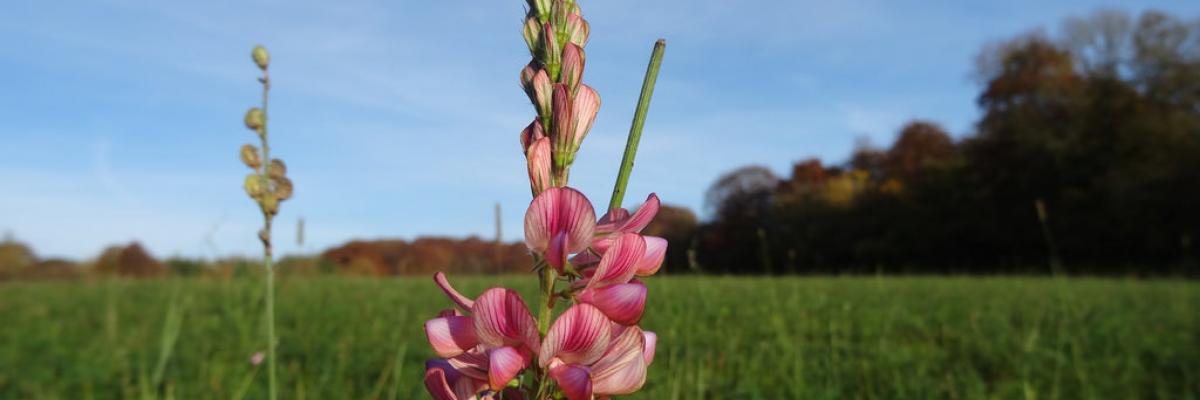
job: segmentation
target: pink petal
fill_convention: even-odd
[[[599,358],[608,346],[610,338],[611,323],[600,310],[589,304],[576,304],[559,316],[550,329],[545,338],[539,357],[539,364],[544,367],[556,358],[565,363],[572,363],[584,365],[590,364]]]
[[[573,129],[572,138],[574,146],[577,149],[592,127],[601,104],[600,98],[597,92],[587,85],[581,84],[578,89],[572,106],[570,110],[573,114],[571,119],[573,123]]]
[[[525,216],[524,224],[526,245],[533,252],[544,255],[549,248],[551,239],[562,232],[567,234],[563,247],[566,253],[576,253],[587,248],[595,227],[595,216],[594,209],[586,197],[575,189],[553,187],[545,190],[532,201]]]
[[[534,193],[540,193],[551,186],[551,153],[550,142],[548,138],[543,137],[536,140],[528,149],[527,156],[528,171],[532,189]]]
[[[557,382],[559,387],[567,397],[568,400],[592,400],[592,383],[587,369],[583,367],[568,364],[564,364],[550,370],[551,377]]]
[[[425,385],[428,391],[435,400],[459,400],[458,396],[456,395],[447,382],[445,371],[439,368],[427,369],[424,380]]]
[[[531,359],[528,354],[520,351],[513,347],[506,346],[491,350],[489,353],[489,366],[488,370],[489,378],[489,383],[492,390],[500,391],[503,388],[525,368],[530,364]]]
[[[602,255],[595,274],[589,283],[587,287],[598,287],[629,282],[635,276],[638,261],[644,256],[646,249],[646,242],[639,234],[627,233],[618,237],[611,247]]]
[[[655,217],[661,206],[660,201],[656,194],[651,193],[641,207],[628,218],[621,225],[617,230],[621,232],[629,232],[640,233]]]
[[[585,251],[577,254],[570,259],[571,264],[577,269],[581,271],[589,266],[593,266],[600,261],[600,257],[593,252]]]
[[[524,346],[533,351],[539,348],[538,333],[535,321],[519,294],[511,289],[499,288],[494,288],[486,291],[478,298],[472,310],[474,326],[480,342],[492,348],[507,346]]]
[[[545,256],[545,260],[561,274],[563,273],[566,260],[568,255],[567,246],[568,236],[566,232],[560,232],[551,239],[550,246]]]
[[[644,361],[647,366],[651,365],[656,352],[657,335],[654,332],[648,331],[643,332],[645,344],[643,351],[644,355]]]
[[[606,214],[599,219],[598,224],[595,231],[597,235],[604,235],[610,233],[615,232],[617,227],[626,219],[628,219],[630,215],[629,211],[623,208],[617,208],[608,211]]]
[[[661,267],[665,258],[668,245],[668,241],[660,237],[648,236],[643,236],[646,243],[646,250],[643,256],[638,262],[636,268],[636,275],[645,277],[655,274]]]
[[[470,310],[473,306],[474,302],[470,299],[462,295],[451,286],[444,273],[440,272],[434,273],[434,281],[452,301],[465,310]]]
[[[487,355],[483,351],[476,348],[461,355],[444,360],[457,373],[476,381],[486,382],[487,378],[487,370],[489,362]],[[448,375],[450,381],[456,379]]]
[[[599,395],[620,395],[627,394],[637,391],[644,384],[646,371],[644,348],[645,337],[640,329],[634,325],[623,329],[619,335],[614,338],[607,352],[591,367],[594,394]]]
[[[646,286],[637,280],[631,283],[619,284],[596,288],[588,288],[578,294],[577,299],[581,302],[594,305],[604,313],[612,321],[622,325],[632,325],[637,323],[643,315],[647,292]]]
[[[482,385],[470,379],[460,379],[454,382],[454,390],[459,399],[473,400],[477,398],[478,393],[483,390]]]
[[[428,339],[435,352],[441,357],[453,357],[464,353],[479,344],[471,317],[457,316],[451,316],[432,319],[425,323],[425,331]]]

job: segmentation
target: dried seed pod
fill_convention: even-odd
[[[272,196],[264,196],[259,199],[259,203],[262,210],[265,214],[273,216],[277,214],[279,210],[279,200]]]
[[[243,163],[250,168],[255,169],[259,168],[261,165],[261,161],[259,153],[259,149],[255,146],[250,144],[244,144],[240,150],[240,158]]]
[[[265,70],[268,68],[270,59],[269,54],[266,48],[258,44],[252,51],[252,58],[256,64],[260,69]]]
[[[274,195],[280,202],[288,199],[293,195],[293,184],[291,180],[285,177],[278,178],[274,178]]]
[[[244,188],[246,192],[251,198],[258,199],[265,193],[266,187],[264,184],[262,177],[256,174],[248,174],[244,181]]]
[[[278,159],[272,159],[268,167],[268,176],[273,179],[278,179],[283,178],[286,174],[286,166],[282,160]]]
[[[249,129],[254,131],[261,132],[265,122],[265,116],[261,109],[257,107],[251,107],[246,113],[244,119],[245,126]]]

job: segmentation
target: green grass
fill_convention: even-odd
[[[643,327],[658,332],[661,343],[646,386],[634,399],[937,398],[1146,398],[1195,399],[1200,396],[1200,289],[1196,282],[1072,279],[982,278],[733,278],[651,277],[650,301]],[[266,391],[266,372],[247,361],[254,352],[264,350],[260,285],[258,281],[161,280],[82,283],[9,283],[0,285],[0,399],[212,398],[264,398]],[[282,398],[426,399],[421,382],[423,361],[432,355],[423,337],[422,322],[450,304],[427,278],[379,279],[331,278],[282,278],[278,292]],[[513,286],[530,296],[536,284],[534,277],[450,277],[467,294],[498,284]]]

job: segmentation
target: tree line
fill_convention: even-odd
[[[984,47],[977,60],[977,76],[982,88],[976,102],[982,113],[973,130],[955,139],[933,121],[912,121],[901,128],[892,146],[880,149],[863,143],[844,162],[827,165],[816,159],[798,161],[786,178],[758,165],[740,168],[721,176],[706,193],[706,208],[712,220],[698,225],[691,234],[674,240],[668,269],[732,273],[1027,273],[1154,274],[1196,272],[1196,241],[1200,239],[1200,50],[1200,20],[1189,21],[1151,10],[1136,17],[1121,12],[1102,11],[1083,18],[1067,18],[1057,36],[1035,31]]]

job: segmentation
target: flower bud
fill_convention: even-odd
[[[572,117],[573,117],[572,109],[573,103],[567,87],[563,84],[555,84],[553,96],[553,118],[550,133],[554,156],[554,166],[556,171],[562,170],[570,164],[571,150],[574,146]]]
[[[252,51],[252,59],[260,69],[265,70],[267,69],[269,64],[270,58],[269,54],[266,48],[260,45],[254,47]]]
[[[282,160],[278,159],[272,159],[268,167],[268,176],[272,179],[278,179],[283,178],[286,174],[286,166]]]
[[[246,127],[251,130],[261,132],[265,122],[265,116],[261,109],[252,106],[246,113],[244,117],[244,122]]]
[[[543,191],[551,185],[551,170],[552,172],[551,159],[552,154],[549,138],[543,137],[533,142],[528,148],[526,155],[527,159],[528,172],[532,190],[535,196]]]
[[[542,44],[541,48],[542,52],[542,60],[547,67],[551,69],[550,74],[552,79],[557,76],[557,70],[554,69],[561,63],[561,56],[562,48],[556,36],[554,27],[549,23],[545,23],[543,27]]]
[[[535,56],[538,54],[538,50],[541,44],[541,25],[536,16],[531,16],[527,19],[523,29],[523,36],[531,53]]]
[[[588,40],[590,33],[590,26],[588,22],[578,15],[573,14],[567,17],[566,33],[568,42],[573,43],[581,47],[585,46]]]
[[[247,194],[252,198],[257,199],[261,198],[264,193],[266,188],[261,176],[256,174],[248,174],[244,181],[244,188]]]
[[[520,139],[523,151],[528,151],[530,145],[539,139],[545,137],[544,130],[540,121],[541,120],[535,118],[520,134]]]
[[[259,168],[261,165],[261,161],[258,148],[250,144],[244,144],[240,150],[240,158],[243,163],[250,168],[255,169]]]
[[[575,44],[571,43],[567,43],[562,54],[562,69],[560,82],[567,85],[573,95],[576,92],[582,77],[585,61],[585,56],[582,48]]]
[[[548,74],[544,69],[540,69],[535,73],[529,87],[526,90],[540,117],[546,118],[551,115],[552,107],[553,83]]]
[[[580,85],[578,92],[573,100],[571,111],[573,114],[571,119],[573,127],[573,132],[572,137],[574,144],[573,150],[577,150],[583,140],[587,135],[593,125],[595,119],[601,104],[601,100],[597,92],[587,85]]]
[[[280,201],[284,201],[292,197],[293,191],[293,184],[291,180],[285,177],[281,177],[273,180],[275,185],[274,197]]]

